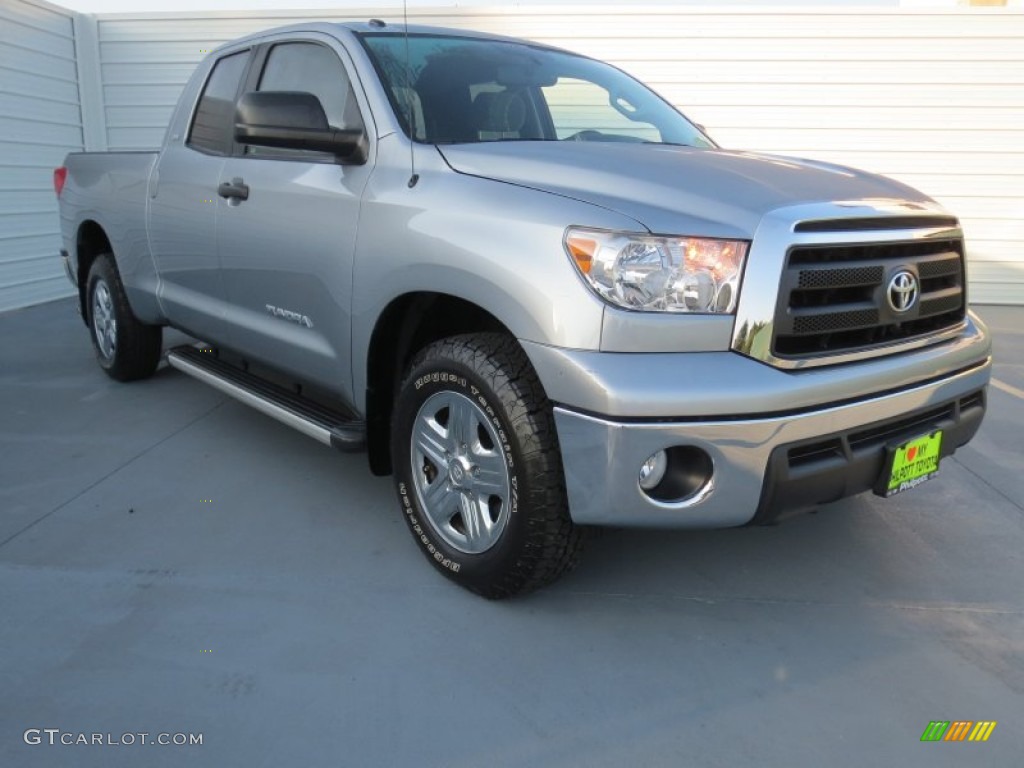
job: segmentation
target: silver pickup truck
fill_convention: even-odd
[[[925,195],[890,179],[819,162],[725,150],[652,90],[612,66],[558,49],[496,36],[372,21],[365,24],[306,24],[262,32],[223,46],[204,59],[183,91],[159,152],[73,153],[55,173],[67,268],[102,369],[119,381],[146,378],[162,360],[162,326],[176,327],[206,343],[168,350],[167,363],[327,444],[367,452],[373,473],[394,475],[401,512],[424,554],[450,579],[488,598],[510,596],[551,582],[575,563],[586,525],[703,528],[761,524],[867,490],[889,497],[933,477],[943,461],[975,434],[983,418],[991,363],[987,330],[967,309],[964,240],[957,220]]]

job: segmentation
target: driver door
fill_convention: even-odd
[[[372,169],[372,142],[370,161],[360,165],[345,165],[330,153],[239,145],[222,167],[219,182],[246,189],[247,199],[233,198],[222,210],[218,225],[218,252],[228,301],[227,328],[230,348],[294,375],[297,379],[321,385],[351,401],[350,341],[353,257],[361,196]],[[333,128],[362,128],[364,111],[358,102],[340,51],[325,42],[310,39],[275,42],[261,50],[245,90],[309,92],[318,97]]]

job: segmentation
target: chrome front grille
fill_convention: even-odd
[[[890,242],[862,242],[850,244],[819,244],[797,245],[790,248],[782,271],[771,352],[778,359],[803,360],[869,350],[926,336],[960,324],[966,313],[963,244],[959,237]],[[898,312],[888,299],[890,281],[902,270],[911,273],[919,289],[916,299],[908,309]]]

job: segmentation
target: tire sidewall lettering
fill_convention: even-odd
[[[438,564],[454,573],[458,573],[462,567],[461,563],[446,556],[435,546],[428,536],[426,531],[420,523],[416,515],[404,481],[398,485],[402,503],[403,511],[414,534],[431,556]]]
[[[447,384],[451,383],[460,386],[465,389],[468,385],[467,379],[463,376],[451,373],[438,371],[423,375],[417,378],[414,384],[415,389],[418,390],[431,383],[436,383]]]

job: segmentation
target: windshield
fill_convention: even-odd
[[[361,37],[372,58],[405,131],[417,141],[434,144],[471,143],[493,141],[589,141],[662,143],[704,147],[715,146],[700,130],[654,92],[616,68],[596,60],[521,43],[425,34],[404,35],[363,33]]]

